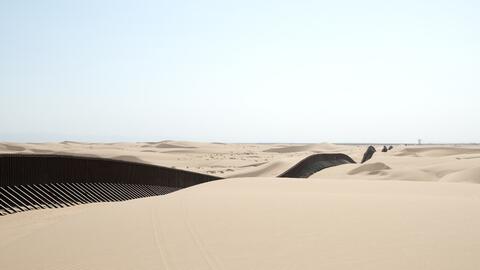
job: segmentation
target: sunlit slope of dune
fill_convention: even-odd
[[[409,147],[401,150],[384,153],[376,152],[372,159],[363,164],[350,164],[329,168],[321,171],[311,176],[311,178],[326,179],[357,179],[390,180],[427,181],[461,182],[480,183],[479,158],[480,149],[474,145],[469,148],[465,147]]]
[[[56,210],[42,210],[3,217],[0,223],[0,263],[3,269],[242,269],[476,269],[480,268],[480,234],[478,230],[480,223],[480,186],[472,184],[392,181],[330,180],[259,178],[246,178],[216,181],[186,189],[163,197],[142,199],[119,203],[93,204],[86,206]]]

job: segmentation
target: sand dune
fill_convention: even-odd
[[[358,162],[361,158],[368,145],[299,144],[227,144],[175,141],[164,141],[160,142],[99,144],[75,142],[32,144],[4,143],[0,145],[0,153],[33,153],[60,154],[84,156],[95,156],[109,158],[115,158],[128,156],[127,160],[134,160],[145,163],[216,175],[222,177],[239,177],[276,176],[288,169],[304,158],[315,153],[343,153],[348,155]],[[478,166],[478,158],[480,154],[480,146],[473,145],[460,147],[448,146],[395,146],[393,150],[386,153],[378,151],[362,170],[366,168],[371,172],[356,173],[348,173],[361,165],[350,166],[344,164],[338,168],[329,168],[311,177],[318,178],[353,179],[367,177],[370,179],[383,180],[438,181],[446,175]],[[392,169],[389,170],[372,170],[368,164],[381,162]],[[166,148],[157,148],[158,144]],[[254,167],[250,164],[260,164]]]
[[[313,145],[303,145],[299,146],[292,146],[277,148],[271,148],[263,151],[265,152],[284,153],[296,152],[307,151],[311,151],[315,149],[315,146]]]
[[[399,156],[420,156],[433,157],[448,156],[455,155],[476,154],[480,154],[480,149],[475,149],[459,147],[423,147],[419,148],[408,148],[404,149],[396,154]]]
[[[336,148],[334,145],[328,144],[307,144],[303,145],[299,145],[282,147],[277,147],[271,148],[264,150],[264,152],[283,153],[299,152],[310,151],[317,151],[320,149],[325,151],[326,150],[332,150]]]
[[[457,157],[457,159],[480,159],[480,156],[469,156],[467,157]]]
[[[162,166],[147,165],[144,161],[135,156],[117,156],[112,159],[100,158],[89,158],[67,155],[0,154],[0,216],[37,209],[42,209],[54,207],[73,206],[84,203],[117,201],[150,196],[164,195],[173,191],[210,181],[222,179],[211,175],[195,173]],[[318,171],[341,164],[354,163],[352,159],[343,154],[312,154],[276,176],[287,178],[306,178]],[[217,171],[207,171],[207,173],[214,173]],[[259,165],[253,163],[254,167]],[[133,193],[127,190],[132,189]]]
[[[165,196],[118,203],[99,204],[56,210],[45,210],[2,217],[0,224],[0,261],[3,269],[258,269],[479,269],[480,261],[477,255],[480,251],[480,216],[478,212],[480,205],[480,185],[419,182],[310,180],[263,178],[245,178],[218,181],[200,185]]]
[[[37,149],[31,148],[28,150],[34,153],[43,154],[52,154],[57,152],[50,151],[52,150],[44,149]]]
[[[283,172],[284,171],[289,168],[292,163],[293,162],[283,161],[273,161],[263,165],[257,166],[249,170],[239,173],[235,174],[231,174],[230,177],[248,177],[269,176],[276,176]]]
[[[248,177],[271,176],[286,177],[305,178],[318,171],[323,170],[329,167],[347,163],[354,163],[348,156],[341,154],[313,154],[301,159],[297,158],[293,158],[278,160],[276,161],[250,165],[243,167],[250,167],[250,171],[230,175],[229,178],[236,177]]]
[[[164,151],[161,153],[176,154],[189,154],[198,153],[197,151],[193,150],[167,150],[169,151]]]
[[[63,141],[59,143],[62,144],[67,144],[65,145],[72,144],[87,145],[89,144],[87,143],[75,141]]]
[[[360,166],[348,172],[348,174],[352,175],[361,173],[376,174],[374,173],[383,170],[387,170],[391,169],[390,167],[383,163],[379,162],[375,163],[368,163]]]
[[[171,144],[165,143],[160,143],[158,144],[153,147],[160,148],[194,148],[196,147],[188,146],[184,146]]]
[[[17,152],[26,150],[26,148],[21,146],[15,145],[17,144],[7,143],[3,143],[1,144],[0,145],[0,150],[7,151]]]
[[[376,152],[371,160],[362,165],[342,165],[338,167],[326,169],[312,176],[313,178],[336,179],[361,179],[384,180],[430,181],[443,181],[442,178],[453,173],[459,173],[463,171],[478,167],[478,161],[474,158],[480,150],[476,145],[470,148],[464,147],[410,147],[395,151],[384,153]],[[480,179],[480,174],[475,174],[475,172],[469,172],[472,179]],[[476,182],[469,179],[468,182]]]
[[[480,166],[478,167],[463,170],[448,174],[444,176],[440,179],[440,181],[447,182],[465,182],[480,183]]]
[[[27,144],[0,144],[0,153],[24,153],[47,152],[130,160],[205,173],[209,172],[220,177],[245,176],[250,177],[222,180],[199,185],[163,196],[116,203],[98,203],[62,209],[40,210],[0,217],[0,269],[322,269],[479,269],[480,235],[478,228],[480,224],[480,187],[479,146],[398,146],[385,153],[378,151],[366,164],[346,164],[324,169],[305,179],[265,178],[277,176],[308,156],[317,152],[328,153],[345,153],[359,162],[367,145],[228,144],[165,141],[164,142],[95,144],[71,143]],[[155,147],[161,143],[167,147]]]

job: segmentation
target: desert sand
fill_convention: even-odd
[[[480,269],[480,211],[480,147],[476,145],[442,145],[414,146],[394,145],[394,149],[386,153],[377,151],[371,160],[363,164],[347,164],[325,169],[306,179],[275,178],[281,173],[305,157],[315,153],[345,153],[359,163],[367,145],[303,144],[232,144],[165,141],[146,143],[91,144],[74,142],[39,144],[1,143],[0,153],[49,154],[68,154],[105,157],[174,167],[229,178],[195,186],[162,196],[112,203],[98,203],[66,208],[31,211],[0,217],[0,269]]]

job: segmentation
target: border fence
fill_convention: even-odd
[[[116,201],[120,201],[151,196],[163,195],[183,188],[210,181],[222,179],[219,177],[165,167],[125,161],[101,158],[73,156],[50,155],[1,154],[0,159],[0,215],[44,208],[59,208],[86,203]]]

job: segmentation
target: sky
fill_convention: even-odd
[[[102,1],[0,0],[0,141],[37,142],[72,140],[97,142],[180,140],[236,142],[351,142],[382,142],[413,143],[419,139],[432,143],[480,143],[480,1],[352,1],[249,1],[181,1]]]

